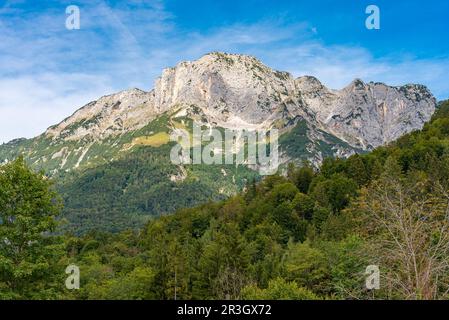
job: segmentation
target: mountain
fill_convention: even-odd
[[[65,199],[65,214],[71,226],[78,230],[88,221],[100,227],[118,225],[118,229],[141,224],[148,217],[169,212],[177,208],[227,196],[238,191],[251,179],[258,175],[248,168],[228,166],[179,166],[171,164],[169,157],[170,148],[169,133],[177,129],[191,130],[192,121],[199,122],[209,127],[240,129],[280,129],[281,163],[309,161],[318,166],[325,157],[347,157],[355,153],[360,153],[388,143],[409,132],[419,129],[431,118],[437,102],[427,88],[421,85],[409,85],[393,87],[380,83],[366,83],[357,79],[341,90],[328,89],[314,77],[307,76],[295,78],[289,73],[273,70],[252,56],[221,53],[206,54],[196,61],[180,63],[174,67],[165,69],[157,80],[154,89],[149,92],[133,89],[102,97],[86,105],[60,123],[49,128],[41,135],[32,139],[17,139],[0,146],[0,162],[9,161],[22,154],[34,168],[43,170],[56,179],[58,187]]]
[[[339,91],[330,90],[320,84],[317,79],[309,77],[298,78],[298,86],[306,103],[317,115],[318,120],[322,123],[327,131],[355,146],[365,149],[371,149],[388,143],[411,131],[422,128],[423,124],[430,120],[436,106],[436,100],[425,86],[411,84],[400,87],[393,87],[380,83],[365,83],[359,79],[354,80],[351,84]]]

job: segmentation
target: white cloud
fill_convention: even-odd
[[[449,57],[432,59],[415,59],[404,56],[377,58],[373,57],[368,50],[359,47],[337,46],[327,46],[318,42],[310,42],[301,45],[272,51],[268,54],[260,53],[266,56],[266,61],[272,62],[276,68],[283,69],[292,73],[296,76],[307,75],[314,75],[330,88],[339,89],[347,85],[356,78],[360,78],[366,81],[373,81],[384,82],[390,85],[402,85],[410,83],[418,83],[426,85],[439,98],[449,97],[449,86],[446,80],[449,69]]]
[[[171,27],[163,21],[169,17],[159,6],[159,1],[147,2],[140,5],[142,9],[131,15],[131,11],[121,7],[112,10],[102,0],[94,3],[85,1],[81,7],[82,30],[78,31],[69,31],[65,29],[65,7],[58,11],[51,11],[35,16],[31,13],[11,8],[12,2],[0,12],[10,14],[14,11],[14,15],[0,23],[0,143],[19,137],[32,137],[41,133],[48,127],[60,121],[88,102],[104,95],[133,86],[149,88],[154,75],[146,71],[154,69],[152,60],[146,58],[144,49],[130,30],[122,21],[131,21],[131,25],[142,15],[153,20],[146,29],[148,37],[157,38]],[[127,4],[139,5],[140,1],[131,1]]]
[[[81,74],[43,74],[36,76],[30,76],[6,79],[0,79],[0,92],[2,92],[2,99],[0,99],[0,141],[5,142],[20,137],[30,137],[35,136],[41,133],[48,127],[60,121],[74,112],[76,108],[80,107],[112,90],[108,83],[109,80],[99,77]]]

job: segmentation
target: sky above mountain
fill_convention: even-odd
[[[449,2],[444,0],[413,1],[409,0],[376,0],[254,1],[209,0],[125,1],[83,0],[58,1],[8,0],[0,2],[0,143],[14,138],[35,136],[51,125],[58,122],[86,103],[103,95],[133,87],[149,90],[162,69],[183,60],[193,60],[213,50],[254,55],[270,67],[291,72],[294,76],[314,75],[331,88],[340,89],[357,77],[367,81],[378,81],[393,85],[420,83],[427,85],[438,99],[449,99],[449,19]],[[380,30],[369,30],[365,27],[366,7],[372,3],[380,8]],[[66,8],[70,5],[77,5],[80,10],[80,30],[66,29]]]

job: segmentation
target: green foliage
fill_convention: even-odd
[[[78,297],[87,299],[100,298],[122,299],[120,292],[134,291],[128,295],[136,299],[229,299],[256,297],[267,298],[312,299],[337,295],[340,291],[332,289],[332,270],[327,253],[321,246],[321,232],[314,224],[320,225],[327,221],[329,213],[319,219],[314,219],[314,213],[322,211],[315,199],[308,194],[301,193],[295,185],[282,176],[270,176],[258,184],[252,184],[245,195],[232,197],[222,202],[206,204],[195,208],[181,210],[176,213],[150,221],[142,232],[114,235],[88,234],[70,247],[76,249],[73,257],[84,272],[82,288]],[[147,287],[136,286],[133,273],[136,268],[148,268]],[[315,228],[315,240],[306,240],[312,228]],[[343,240],[352,230],[344,228],[341,235]]]
[[[319,249],[311,247],[308,242],[300,243],[295,243],[289,242],[284,258],[285,279],[296,282],[300,287],[304,287],[318,291],[324,290],[326,286],[326,279],[329,273],[326,257]]]
[[[312,128],[318,132],[322,138],[319,140],[312,139],[312,135],[310,134],[311,128],[309,128],[307,122],[301,119],[292,129],[280,137],[279,144],[282,150],[285,151],[286,155],[295,161],[306,160],[310,155],[312,149],[314,153],[320,154],[323,158],[330,157],[334,157],[335,149],[339,148],[358,152],[362,151],[354,148],[338,138],[323,131]]]
[[[298,192],[292,202],[292,206],[293,208],[300,217],[307,220],[311,220],[314,215],[315,202],[311,196]]]
[[[311,195],[321,207],[329,207],[334,213],[338,213],[348,205],[351,199],[357,195],[357,185],[355,181],[348,177],[340,173],[336,173],[329,178],[324,178],[315,180],[311,188]]]
[[[317,246],[327,259],[328,276],[327,281],[322,288],[326,293],[331,295],[335,299],[348,299],[359,298],[357,299],[369,298],[369,292],[364,288],[364,284],[366,277],[364,273],[366,266],[370,265],[369,259],[364,252],[365,248],[365,240],[359,236],[353,235],[345,238],[339,241],[321,241]]]
[[[315,175],[315,173],[310,164],[306,162],[298,170],[293,163],[289,163],[288,167],[287,176],[291,182],[296,185],[300,192],[307,193],[309,189],[311,183]]]
[[[98,285],[90,285],[89,299],[101,300],[105,299],[110,300],[140,300],[153,298],[150,290],[154,280],[154,273],[151,268],[143,267],[136,267],[136,268],[122,276],[117,276],[113,278],[105,280],[104,282]]]
[[[118,232],[129,228],[138,229],[144,226],[150,219],[164,214],[173,212],[181,208],[190,207],[213,200],[221,200],[227,195],[237,192],[245,186],[245,182],[256,177],[256,172],[245,167],[192,165],[181,168],[172,164],[169,158],[171,143],[157,148],[147,147],[142,147],[106,165],[101,165],[74,173],[63,180],[58,184],[58,191],[63,195],[64,203],[63,217],[66,223],[59,228],[60,231],[68,231],[83,235],[91,230],[99,230],[113,232]],[[177,181],[169,180],[173,176],[179,176],[183,174],[187,175]],[[222,170],[228,172],[225,177]],[[224,190],[223,194],[218,190]]]
[[[438,119],[449,119],[449,100],[445,100],[439,104],[438,108],[432,118],[432,121],[434,121]]]
[[[446,248],[447,233],[441,227],[447,207],[447,191],[449,187],[449,141],[447,104],[443,104],[431,122],[420,131],[409,134],[388,146],[379,148],[368,154],[352,156],[348,159],[326,159],[318,172],[304,164],[299,168],[289,165],[286,176],[272,175],[256,184],[256,176],[239,168],[224,167],[228,176],[223,175],[220,167],[186,167],[190,177],[180,182],[167,183],[164,176],[178,173],[177,169],[163,160],[164,148],[141,148],[111,165],[88,169],[59,187],[67,206],[65,218],[71,219],[66,230],[83,230],[81,237],[67,235],[58,237],[47,233],[53,228],[58,206],[48,180],[28,170],[22,160],[0,167],[0,189],[1,237],[9,239],[19,250],[10,250],[10,242],[2,242],[0,246],[0,293],[2,298],[133,299],[326,299],[417,298],[442,297],[449,284],[447,273],[426,268],[435,264],[446,270],[449,258]],[[403,281],[399,287],[387,282],[385,291],[371,292],[364,287],[366,266],[379,260],[384,263],[385,275],[394,275],[396,281]],[[241,187],[246,186],[246,192],[235,196],[222,195],[222,200],[195,206],[197,200],[216,199],[213,194],[205,193],[205,187],[230,178],[231,174],[242,178]],[[63,268],[70,260],[81,268],[81,290],[74,292],[61,291],[58,286]],[[431,261],[431,264],[422,263],[417,276],[432,275],[429,281],[415,281],[406,271],[414,254],[404,254],[401,247],[419,254],[419,261]],[[135,230],[116,233],[100,232],[101,226],[108,218],[114,232],[129,227]],[[403,230],[420,231],[419,237],[404,235]],[[56,241],[65,246],[65,254],[60,257]],[[293,133],[306,138],[304,128],[298,127]],[[382,223],[371,223],[374,215],[383,217]],[[427,253],[436,248],[440,250],[429,258]],[[75,212],[85,212],[85,216],[76,216]],[[159,218],[147,218],[161,213]]]
[[[245,287],[242,291],[242,298],[250,300],[317,300],[318,298],[314,293],[304,288],[300,287],[294,282],[287,282],[281,278],[277,278],[270,281],[269,285],[267,289],[261,289],[253,285]]]
[[[0,290],[0,298],[6,299],[23,298],[55,298],[59,291],[53,287],[54,275],[57,268],[56,264],[58,257],[62,252],[62,248],[57,243],[57,239],[44,235],[54,229],[56,225],[55,217],[59,214],[61,208],[56,194],[51,188],[51,182],[42,175],[32,172],[21,157],[14,161],[0,167]]]

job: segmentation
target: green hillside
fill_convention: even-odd
[[[224,199],[241,191],[253,179],[259,180],[258,172],[241,165],[237,166],[227,165],[194,165],[180,166],[172,164],[169,157],[173,144],[169,140],[169,133],[176,129],[186,129],[192,134],[193,119],[203,116],[193,105],[187,116],[176,116],[176,110],[162,114],[139,130],[126,132],[100,140],[91,139],[87,136],[78,140],[63,138],[81,128],[88,131],[99,119],[92,119],[79,121],[66,128],[61,137],[52,137],[45,133],[33,139],[19,139],[0,146],[0,160],[4,162],[23,156],[32,169],[41,170],[55,181],[57,190],[62,195],[64,206],[58,231],[82,234],[94,230],[117,232],[130,228],[135,229],[141,227],[152,218],[173,212],[178,209]],[[281,159],[298,163],[311,158],[317,162],[326,157],[333,157],[340,149],[348,153],[361,152],[333,136],[310,126],[302,119],[290,119],[289,123],[277,123],[282,133],[279,143]],[[285,165],[281,165],[280,171],[285,170]],[[221,132],[225,129],[217,127]]]
[[[257,173],[244,166],[235,167],[231,165],[225,166],[188,165],[181,168],[175,165],[171,164],[169,156],[172,143],[161,147],[140,147],[118,160],[66,176],[57,186],[58,192],[63,196],[64,202],[63,218],[67,223],[62,226],[60,230],[82,233],[91,230],[99,230],[116,232],[130,228],[142,227],[146,221],[157,216],[170,213],[180,208],[190,207],[213,200],[223,199],[242,190],[246,183],[257,177]],[[172,181],[169,177],[174,177],[185,174],[184,180]]]
[[[447,218],[449,210],[449,103],[445,103],[422,131],[411,133],[388,146],[379,148],[366,155],[356,155],[346,159],[327,159],[318,172],[307,165],[300,168],[289,166],[287,176],[272,175],[257,183],[250,183],[246,192],[221,201],[181,210],[150,221],[137,232],[129,231],[118,233],[91,232],[83,237],[65,236],[36,236],[37,230],[50,229],[57,206],[48,200],[56,196],[49,191],[46,179],[29,171],[21,160],[3,166],[0,176],[0,209],[2,221],[8,221],[8,208],[15,207],[20,224],[4,223],[0,225],[0,234],[12,240],[8,247],[0,246],[0,288],[1,298],[130,299],[300,299],[448,299],[449,277],[449,222]],[[80,291],[66,291],[62,285],[64,276],[53,270],[63,270],[70,262],[78,265],[83,274]],[[370,265],[378,266],[381,271],[379,290],[367,290],[365,269]],[[13,237],[18,228],[34,237],[33,248],[22,251],[7,250],[21,243],[21,239]],[[12,261],[21,261],[22,273],[13,272]],[[48,209],[46,216],[35,205],[40,203]],[[47,263],[34,273],[44,256]]]

